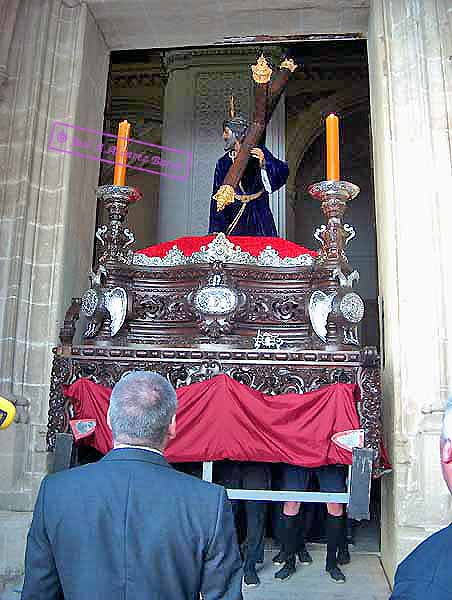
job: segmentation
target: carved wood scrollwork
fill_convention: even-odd
[[[138,319],[160,320],[164,318],[167,312],[166,299],[160,296],[144,294],[139,294],[135,293],[133,303],[133,311]]]
[[[71,345],[76,331],[76,323],[78,320],[80,315],[80,311],[81,299],[76,297],[72,299],[71,304],[66,313],[64,318],[63,325],[60,330],[59,334],[59,338],[62,345]]]
[[[327,368],[316,368],[311,369],[305,368],[295,368],[291,369],[283,367],[273,367],[259,366],[245,367],[241,366],[237,367],[233,366],[222,370],[235,380],[261,392],[267,394],[275,395],[291,393],[295,393],[302,394],[317,389],[322,386],[338,382],[351,383],[355,383],[355,376],[352,369],[337,369],[331,370]]]
[[[160,321],[166,319],[177,322],[195,321],[195,315],[187,304],[186,297],[192,289],[185,289],[175,294],[167,295],[143,293],[134,293],[133,308],[134,315],[139,319],[154,321]]]
[[[257,321],[276,322],[286,322],[291,321],[300,322],[304,322],[306,318],[305,311],[305,296],[302,294],[286,294],[282,295],[276,292],[265,294],[247,293],[247,299],[248,299],[246,308],[240,312],[239,317],[244,320],[253,322]]]

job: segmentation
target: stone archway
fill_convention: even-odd
[[[296,179],[304,156],[308,149],[319,136],[324,135],[324,124],[321,116],[333,111],[345,116],[361,110],[369,105],[368,87],[362,81],[353,83],[341,90],[318,100],[313,103],[297,117],[296,123],[289,128],[287,139],[287,158],[290,168],[289,178],[286,187],[286,207],[288,228],[287,235],[288,239],[295,240],[295,216],[298,190],[296,184]]]
[[[360,193],[353,201],[347,204],[344,221],[354,228],[356,235],[348,247],[346,253],[352,268],[357,270],[360,276],[356,289],[365,302],[365,315],[360,327],[359,337],[363,345],[379,346],[379,325],[375,209],[372,180],[369,121],[369,101],[346,112],[341,110],[341,150],[340,154],[341,178],[353,183],[360,188]],[[321,181],[325,178],[325,150],[324,133],[322,130],[305,152],[296,176],[295,184],[297,193],[294,209],[294,220],[295,228],[293,241],[308,247],[318,247],[313,235],[315,230],[324,223],[324,218],[319,209],[319,203],[310,196],[307,190],[310,184]]]
[[[342,116],[344,116],[360,110],[369,104],[369,96],[367,87],[361,82],[356,82],[346,88],[319,100],[310,105],[308,109],[300,114],[297,120],[296,127],[288,132],[288,146],[287,159],[292,168],[289,178],[288,185],[292,186],[302,159],[307,149],[318,136],[324,133],[324,124],[320,117],[331,111],[337,112]]]

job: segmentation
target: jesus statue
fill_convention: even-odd
[[[225,144],[224,148],[226,152],[217,162],[214,177],[213,191],[210,210],[209,233],[217,233],[222,232],[227,235],[242,236],[260,236],[277,237],[277,233],[269,202],[269,195],[280,188],[286,183],[289,173],[288,164],[274,157],[264,145],[255,146],[250,152],[250,157],[235,194],[235,200],[219,212],[217,203],[213,197],[217,192],[222,184],[224,179],[240,150],[241,144],[247,133],[248,123],[243,117],[233,115],[223,123],[223,137]]]

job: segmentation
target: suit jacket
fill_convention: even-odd
[[[452,525],[449,526],[432,535],[419,545],[413,551],[399,566],[396,572],[394,587],[390,600],[452,600],[452,571],[450,561],[452,550]]]
[[[46,477],[41,484],[28,537],[25,562],[25,580],[21,600],[52,600],[63,597],[68,600],[199,600],[199,593],[206,600],[241,600],[242,569],[230,503],[223,488],[173,470],[161,454],[140,449],[123,448],[112,451],[97,463],[65,471]]]

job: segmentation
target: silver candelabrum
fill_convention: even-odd
[[[127,186],[111,185],[105,185],[97,188],[96,192],[96,196],[103,204],[108,213],[108,223],[98,228],[96,232],[96,237],[102,245],[103,251],[99,259],[99,264],[104,264],[110,262],[114,262],[126,264],[132,264],[133,252],[130,247],[135,240],[133,233],[126,226],[126,222],[129,205],[141,199],[143,194],[136,188]]]
[[[316,230],[314,236],[320,244],[320,250],[316,260],[317,268],[329,270],[329,277],[322,277],[322,285],[311,294],[309,305],[309,312],[313,330],[322,341],[332,348],[346,347],[350,345],[359,346],[358,325],[364,315],[364,303],[360,296],[352,290],[353,283],[359,280],[359,273],[350,268],[344,248],[356,234],[353,226],[341,222],[348,202],[356,197],[360,191],[359,187],[349,182],[328,180],[311,185],[308,190],[311,196],[320,201],[322,210],[327,222]]]
[[[351,182],[328,180],[310,185],[308,191],[311,196],[321,202],[321,208],[327,222],[315,231],[314,236],[319,242],[321,247],[317,260],[318,265],[329,267],[343,267],[347,270],[348,261],[344,249],[348,242],[356,235],[353,227],[341,222],[346,209],[346,204],[360,193],[360,188]]]

